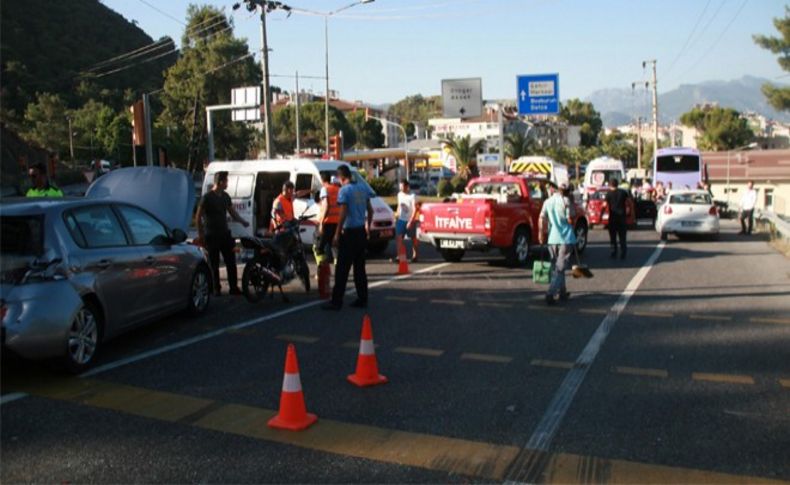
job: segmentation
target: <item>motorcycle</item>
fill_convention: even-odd
[[[270,291],[273,299],[274,289],[277,286],[284,302],[290,302],[281,287],[298,277],[301,281],[306,292],[310,292],[310,278],[309,269],[300,236],[300,223],[311,217],[302,215],[298,218],[284,223],[276,227],[274,236],[270,238],[262,238],[250,235],[240,238],[243,248],[253,250],[253,256],[244,266],[242,277],[242,291],[246,299],[252,303],[258,302]]]

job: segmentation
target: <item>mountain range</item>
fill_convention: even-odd
[[[790,121],[790,113],[776,111],[766,101],[760,89],[765,82],[777,83],[767,79],[750,76],[745,76],[739,79],[728,81],[708,81],[697,84],[682,84],[676,89],[659,94],[658,99],[660,124],[670,123],[679,119],[682,114],[692,109],[694,105],[704,103],[718,103],[719,106],[733,108],[740,112],[756,112],[770,119],[786,123]],[[583,100],[592,102],[595,108],[601,115],[605,127],[612,127],[632,123],[637,116],[651,118],[651,94],[638,86],[635,91],[629,88],[609,88],[595,91]]]

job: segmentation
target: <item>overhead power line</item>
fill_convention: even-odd
[[[672,69],[678,60],[684,53],[690,42],[696,30],[704,16],[710,4],[711,0],[708,0],[694,25],[680,50],[670,64],[665,73],[665,75],[669,73]]]

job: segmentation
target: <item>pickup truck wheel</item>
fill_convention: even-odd
[[[578,222],[575,228],[575,233],[577,241],[576,248],[578,253],[583,253],[586,248],[588,241],[588,228],[585,222]]]
[[[465,251],[462,249],[441,249],[440,253],[443,259],[448,262],[459,262],[463,258]]]
[[[522,266],[526,264],[529,254],[529,233],[527,229],[523,227],[519,227],[514,234],[512,246],[507,250],[506,257],[507,264],[510,266]]]

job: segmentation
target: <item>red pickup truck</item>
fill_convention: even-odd
[[[421,204],[419,240],[437,247],[445,261],[459,262],[467,250],[489,250],[497,247],[502,251],[511,266],[526,264],[532,246],[538,244],[538,221],[543,202],[548,195],[545,180],[518,175],[498,175],[477,178],[470,181],[464,194],[455,202]],[[587,242],[588,225],[583,207],[576,204],[575,228],[578,241],[577,248],[580,252],[586,248]]]

